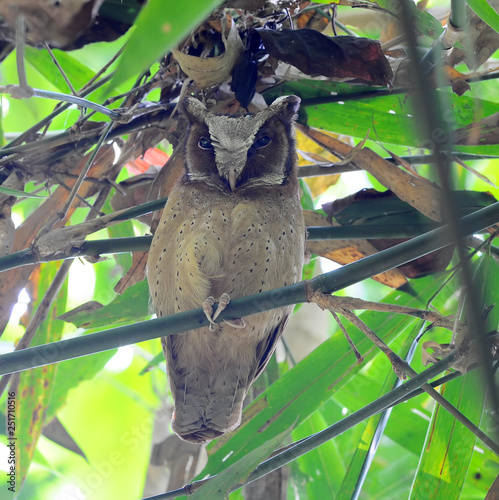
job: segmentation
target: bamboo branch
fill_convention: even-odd
[[[307,301],[317,291],[324,293],[333,293],[345,287],[393,268],[449,245],[446,227],[444,226],[328,273],[319,276],[311,280],[233,300],[230,305],[218,317],[216,322],[237,318],[260,312]],[[84,336],[29,348],[22,351],[8,353],[0,356],[0,374],[11,373],[91,354],[143,341],[175,334],[205,326],[209,323],[201,307],[194,310],[151,320],[132,325],[128,325]],[[460,219],[463,234],[472,234],[499,221],[499,202]]]

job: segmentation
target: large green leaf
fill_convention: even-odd
[[[345,85],[327,81],[302,80],[295,82],[287,82],[266,92],[264,97],[269,102],[279,95],[295,94],[302,98],[302,104],[299,116],[299,121],[309,126],[363,139],[370,130],[370,138],[385,143],[419,147],[426,145],[427,140],[423,135],[413,107],[419,105],[410,94],[381,95],[354,99],[348,98],[354,88],[352,85],[350,90],[346,89]],[[463,127],[492,114],[499,112],[499,103],[469,96],[458,96],[443,90],[435,91],[448,101],[449,107],[447,115],[441,118],[441,129],[446,130],[450,123],[455,129]],[[333,96],[337,100],[337,94],[345,94],[345,99],[337,102],[326,102]],[[481,153],[486,153],[481,145]]]
[[[295,422],[300,423],[340,390],[360,369],[348,344],[340,333],[327,340],[312,353],[278,380],[245,410],[241,426],[235,431],[219,439],[209,447],[210,458],[203,474],[215,474],[275,434],[281,432]],[[383,339],[388,343],[414,324],[412,320],[406,317],[367,312],[360,317],[377,333],[383,332]],[[439,280],[434,277],[419,280],[413,284],[414,288],[409,294],[399,291],[391,293],[385,301],[416,307],[424,307],[424,296],[429,297],[434,291]],[[352,328],[348,331],[357,347],[363,355],[366,363],[379,353],[371,342],[359,331]],[[359,388],[359,392],[372,399],[372,389],[369,383]],[[228,459],[229,452],[233,452]]]
[[[426,499],[459,498],[468,469],[476,437],[440,405],[436,405],[431,424],[429,428],[426,442],[422,452],[421,459],[411,495],[411,499]],[[479,423],[483,408],[485,388],[481,382],[481,374],[476,371],[458,379],[454,380],[445,385],[441,390],[441,394],[475,423]]]
[[[493,8],[487,0],[467,0],[468,6],[486,23],[493,29],[499,34],[499,15],[497,11]]]
[[[49,364],[39,368],[22,372],[14,376],[9,392],[14,393],[16,402],[15,415],[16,461],[16,470],[17,488],[20,490],[28,472],[43,427],[46,422],[45,415],[50,399],[53,387],[53,382],[58,366],[57,364]],[[55,319],[58,311],[64,310],[66,302],[67,287],[65,284],[57,297],[45,321],[39,326],[31,344],[33,346],[56,341],[61,339],[64,325],[62,321]],[[35,285],[33,311],[38,308],[61,263],[52,262],[42,265],[31,282]]]
[[[61,92],[71,94],[71,91],[66,81],[48,53],[45,49],[42,50],[27,46],[25,53],[26,60],[42,75]],[[53,53],[72,85],[77,91],[85,85],[94,75],[93,71],[68,53],[54,49]]]
[[[158,0],[150,0],[146,6],[142,9],[135,23],[135,30],[132,34],[124,51],[110,85],[117,85],[134,75],[138,75],[169,50],[177,44],[194,28],[213,11],[216,6],[221,3],[221,0],[187,0],[183,2],[178,2]]]
[[[411,97],[406,99],[402,96],[383,96],[381,97],[309,106],[304,102],[308,125],[338,133],[360,138],[364,138],[370,130],[371,140],[376,138],[385,143],[397,144],[418,147],[426,145],[426,141],[415,117],[414,107],[415,103]],[[448,118],[454,121],[455,128],[460,128],[486,116],[491,115],[499,111],[499,103],[463,96],[448,95],[453,111]],[[440,124],[443,131],[447,128],[447,124],[443,120]]]
[[[306,492],[309,498],[329,498],[331,494],[337,493],[346,470],[343,463],[343,450],[340,449],[336,442],[332,441],[327,443],[299,458],[295,463],[291,464],[293,474],[301,472],[305,476],[306,484]],[[293,433],[293,437],[295,441],[305,438],[324,429],[328,424],[320,412],[315,412],[298,427]]]
[[[476,440],[476,436],[438,404],[434,410],[410,499],[422,499],[459,498],[467,475]],[[477,370],[446,384],[441,390],[441,394],[470,420],[479,426],[484,408],[486,387],[483,381],[481,372]],[[487,331],[498,328],[499,321],[499,310],[496,305],[499,294],[499,265],[491,256],[484,256],[479,262],[474,278],[480,305],[486,308],[494,306],[487,318]]]

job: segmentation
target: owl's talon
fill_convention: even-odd
[[[218,305],[216,310],[213,316],[214,321],[227,306],[230,302],[230,297],[227,293],[223,293],[220,297],[218,301]]]
[[[214,298],[210,296],[203,302],[202,307],[204,313],[210,323],[210,330],[212,330],[214,324],[215,324],[213,316],[213,305],[215,304],[215,300]]]
[[[226,323],[231,327],[240,329],[245,328],[246,324],[243,318],[235,318],[235,319],[227,320],[222,320]]]

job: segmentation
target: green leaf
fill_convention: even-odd
[[[275,434],[281,432],[295,422],[300,423],[321,406],[331,397],[335,395],[363,368],[356,364],[354,356],[344,336],[340,333],[330,338],[278,380],[267,390],[245,409],[241,426],[237,430],[222,437],[208,447],[209,457],[208,463],[201,477],[207,473],[215,474],[243,455],[261,444]],[[414,320],[398,315],[385,315],[366,311],[360,316],[375,332],[382,332],[385,343],[406,334],[408,328],[413,328]],[[384,301],[415,307],[424,307],[424,300],[432,295],[442,278],[431,277],[418,280],[413,283],[413,288],[408,294],[398,290],[389,294]],[[348,328],[351,338],[364,357],[366,363],[379,353],[370,341],[355,328]],[[372,399],[372,382],[367,383],[357,388],[359,395]],[[228,452],[234,452],[227,460]]]
[[[499,15],[497,11],[493,8],[487,0],[466,0],[468,5],[475,13],[479,17],[493,29],[499,34]]]
[[[290,428],[276,435],[253,450],[214,477],[192,495],[193,500],[226,498],[232,486],[243,483],[260,462],[269,457],[271,453],[281,445],[292,429]]]
[[[328,81],[300,80],[295,82],[287,82],[271,89],[264,93],[265,100],[270,103],[276,96],[293,94],[298,95],[302,100],[298,121],[308,126],[363,139],[369,130],[371,139],[386,143],[420,147],[426,145],[428,141],[420,135],[415,109],[418,104],[412,95],[381,95],[363,98],[361,94],[368,94],[371,89],[367,88],[361,92],[355,91],[355,87]],[[499,103],[470,96],[458,96],[443,90],[438,90],[436,95],[441,94],[449,104],[449,108],[439,125],[442,130],[447,130],[450,124],[457,129],[499,112]],[[486,148],[482,145],[475,151],[484,154],[494,154],[498,149],[496,145]],[[470,152],[474,150],[469,146],[456,147]],[[359,94],[358,99],[350,98],[350,94]],[[337,102],[328,102],[332,95]],[[345,96],[344,100],[339,96]]]
[[[393,95],[357,100],[348,100],[327,104],[309,105],[304,101],[303,106],[306,113],[307,125],[354,137],[364,138],[369,130],[371,139],[377,138],[384,143],[397,144],[418,147],[424,146],[427,141],[420,133],[414,109],[415,104],[413,98]],[[454,128],[460,128],[499,111],[498,103],[465,96],[446,95],[450,102],[452,111],[447,118],[454,123]],[[441,120],[441,130],[448,128],[448,124]]]
[[[202,22],[213,10],[216,6],[220,4],[222,0],[187,0],[183,2],[176,2],[160,0],[150,0],[140,12],[135,24],[135,29],[130,38],[109,86],[116,86],[147,68],[169,50],[180,42],[188,33]]]
[[[15,394],[16,406],[16,424],[15,435],[17,439],[16,454],[16,469],[17,487],[19,491],[24,482],[46,419],[46,412],[51,396],[55,374],[58,368],[58,364],[50,364],[39,368],[22,372],[14,376],[9,392]],[[64,310],[67,296],[67,285],[63,285],[46,319],[39,327],[32,341],[31,346],[57,341],[61,339],[64,325],[60,320],[55,319],[57,310]],[[32,282],[37,288],[33,291],[35,298],[33,312],[37,309],[58,270],[60,263],[50,262],[41,266]]]
[[[84,357],[66,361],[59,363],[50,400],[50,403],[47,409],[46,420],[50,421],[65,404],[69,391],[85,381],[90,380],[103,369],[106,364],[116,353],[118,349],[111,350]]]
[[[459,498],[468,472],[476,440],[476,436],[459,422],[448,412],[437,404],[433,414],[414,484],[411,499],[423,499]],[[484,409],[486,386],[483,382],[483,374],[476,370],[452,381],[442,387],[441,394],[469,419],[477,425],[480,423]],[[499,266],[492,257],[485,255],[478,263],[475,275],[473,279],[479,295],[479,303],[484,307],[496,305],[499,291]],[[496,329],[499,322],[499,309],[495,306],[487,316],[488,328]]]
[[[25,51],[25,58],[33,67],[61,92],[71,94],[71,90],[61,73],[50,56],[47,50],[41,50],[26,46]],[[77,59],[65,52],[53,48],[53,53],[72,85],[77,91],[81,88],[94,76],[94,72]]]
[[[301,457],[292,466],[294,472],[297,469],[296,464],[302,473],[306,475],[306,487],[308,498],[330,498],[332,494],[337,494],[345,471],[342,462],[342,452],[335,441],[330,441]],[[293,433],[293,439],[296,441],[307,437],[322,430],[327,427],[327,423],[320,412],[315,412],[296,429]]]
[[[2,186],[0,186],[0,193],[6,194],[6,195],[19,197],[30,198],[43,198],[45,199],[50,197],[48,196],[44,196],[28,193],[18,190]]]
[[[98,307],[101,305],[94,302],[90,310],[88,306],[93,303],[88,303],[64,314],[60,317],[65,321],[73,323],[77,327],[91,329],[111,325],[116,326],[136,322],[145,319],[149,317],[149,291],[146,279],[128,288],[123,294],[118,296],[111,302],[105,306]]]
[[[470,462],[476,437],[440,405],[436,405],[429,430],[411,495],[411,499],[426,499],[459,498]],[[482,376],[478,370],[450,382],[441,389],[441,394],[469,418],[477,424],[480,420],[483,409],[485,386],[481,382]]]

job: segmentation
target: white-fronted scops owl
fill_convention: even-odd
[[[170,193],[150,249],[148,261],[148,277],[152,301],[158,316],[165,316],[203,306],[209,319],[213,319],[211,307],[216,300],[222,308],[229,300],[293,284],[300,280],[304,258],[305,228],[299,194],[293,124],[300,100],[296,96],[280,97],[268,107],[254,114],[240,115],[215,115],[196,99],[190,98],[181,103],[181,112],[188,118],[189,126],[185,143],[185,172]],[[252,383],[264,369],[274,351],[293,306],[258,313],[238,320],[216,324],[162,339],[171,390],[175,403],[172,428],[182,439],[193,442],[206,442],[231,430],[240,423],[243,400]]]

